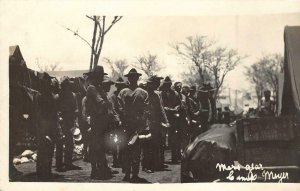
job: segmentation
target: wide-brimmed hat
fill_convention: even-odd
[[[146,82],[148,83],[152,83],[157,82],[156,76],[150,76],[147,80]]]
[[[156,80],[160,80],[159,81],[165,78],[154,75]]]
[[[45,71],[42,75],[42,80],[50,80],[54,78],[56,78],[51,76],[46,72]]]
[[[194,85],[190,87],[190,90],[196,91],[196,85],[195,87]]]
[[[189,86],[184,85],[183,87],[182,85],[182,90],[186,90],[189,91],[191,90]]]
[[[110,83],[111,85],[115,83],[107,76],[104,76],[103,79],[102,83]]]
[[[181,84],[183,83],[178,81],[174,83],[174,86],[177,86],[178,84],[183,85]]]
[[[69,85],[74,84],[74,82],[70,80],[70,78],[66,76],[65,76],[62,78],[61,85],[62,86],[66,87],[64,86],[71,86]]]
[[[90,77],[91,76],[104,75],[108,75],[108,74],[104,72],[104,70],[103,66],[96,65],[98,66],[94,67],[92,71],[85,73],[82,74],[86,75]]]
[[[163,84],[172,84],[172,82],[169,76],[166,76],[166,77],[163,82]]]
[[[129,73],[123,76],[127,77],[133,75],[142,76],[142,74],[137,72],[138,71],[134,68],[133,68],[128,72]]]
[[[156,75],[154,75],[150,77],[147,81],[149,83],[155,82],[157,83],[161,82],[159,81],[165,78],[162,77],[159,77]]]
[[[209,88],[212,89],[211,83],[209,81],[205,81],[204,83],[203,81],[203,87]]]
[[[198,91],[198,95],[204,96],[208,96],[209,94],[209,90],[205,90],[199,89]]]
[[[82,135],[80,129],[77,127],[75,127],[71,129],[71,133],[72,131],[74,141],[79,142],[82,140]]]
[[[115,85],[126,85],[126,84],[122,77],[120,77],[115,81]]]

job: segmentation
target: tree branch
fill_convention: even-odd
[[[69,31],[70,31],[76,36],[77,36],[82,40],[91,48],[92,48],[92,45],[83,37],[76,31],[73,30],[67,27],[63,26],[62,27],[64,28]],[[96,53],[94,51],[93,49],[93,53]]]
[[[104,35],[111,29],[113,25],[119,21],[122,17],[123,16],[117,17],[119,16],[115,16],[114,19],[111,24],[107,29],[106,31],[105,29]]]

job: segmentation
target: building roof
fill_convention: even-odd
[[[88,72],[88,70],[70,70],[68,71],[47,71],[47,72],[50,76],[54,76],[55,77],[60,78],[64,76],[73,77],[81,77],[84,75],[82,74]]]
[[[19,60],[23,60],[24,62],[24,59],[20,50],[19,46],[17,45],[13,46],[10,46],[9,49],[9,57],[13,56],[17,58]]]

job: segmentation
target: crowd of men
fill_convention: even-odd
[[[171,148],[171,163],[179,164],[184,148],[200,134],[208,129],[209,123],[212,117],[212,112],[211,92],[204,87],[197,90],[196,86],[182,86],[181,82],[173,82],[168,76],[164,78],[155,75],[148,78],[145,85],[137,85],[141,75],[133,67],[125,76],[129,82],[126,82],[121,78],[113,82],[104,71],[103,66],[96,66],[92,71],[84,74],[87,89],[83,91],[74,90],[74,81],[67,77],[63,78],[58,89],[58,83],[54,87],[52,77],[45,73],[42,79],[42,87],[36,98],[37,140],[38,155],[37,160],[37,177],[42,180],[48,180],[51,176],[52,159],[55,147],[56,171],[63,172],[70,170],[78,170],[82,169],[72,163],[73,149],[73,136],[72,131],[75,125],[78,125],[83,136],[84,150],[83,148],[84,161],[91,163],[91,179],[105,179],[112,178],[112,171],[105,156],[109,149],[113,155],[113,167],[121,167],[124,174],[123,181],[132,182],[139,182],[143,180],[138,176],[141,163],[143,171],[150,173],[166,168],[164,154],[166,147]],[[113,83],[117,89],[110,95],[108,94]],[[226,117],[221,116],[220,120],[227,121]]]

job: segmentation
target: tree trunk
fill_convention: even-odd
[[[203,72],[201,66],[198,66],[198,71],[200,79],[200,80],[202,84],[199,84],[199,86],[203,84],[204,80]]]
[[[99,55],[95,55],[94,60],[94,69],[98,64],[98,60],[99,62],[100,53]]]
[[[213,123],[214,122],[217,120],[217,111],[216,113],[217,109],[216,103],[218,96],[219,92],[219,88],[216,88],[215,92],[214,93],[212,107],[213,105],[212,110]]]
[[[97,55],[95,55],[94,62],[94,66],[95,68],[98,64],[101,53],[104,40],[104,31],[101,37],[98,38],[102,38],[100,40],[100,45],[99,49],[97,53]]]
[[[90,62],[90,66],[89,70],[92,71],[93,67],[94,58],[95,54],[95,50],[94,49],[96,37],[97,29],[97,24],[96,20],[94,20],[94,29],[92,41],[91,54]],[[94,19],[96,19],[95,15],[94,18]]]

